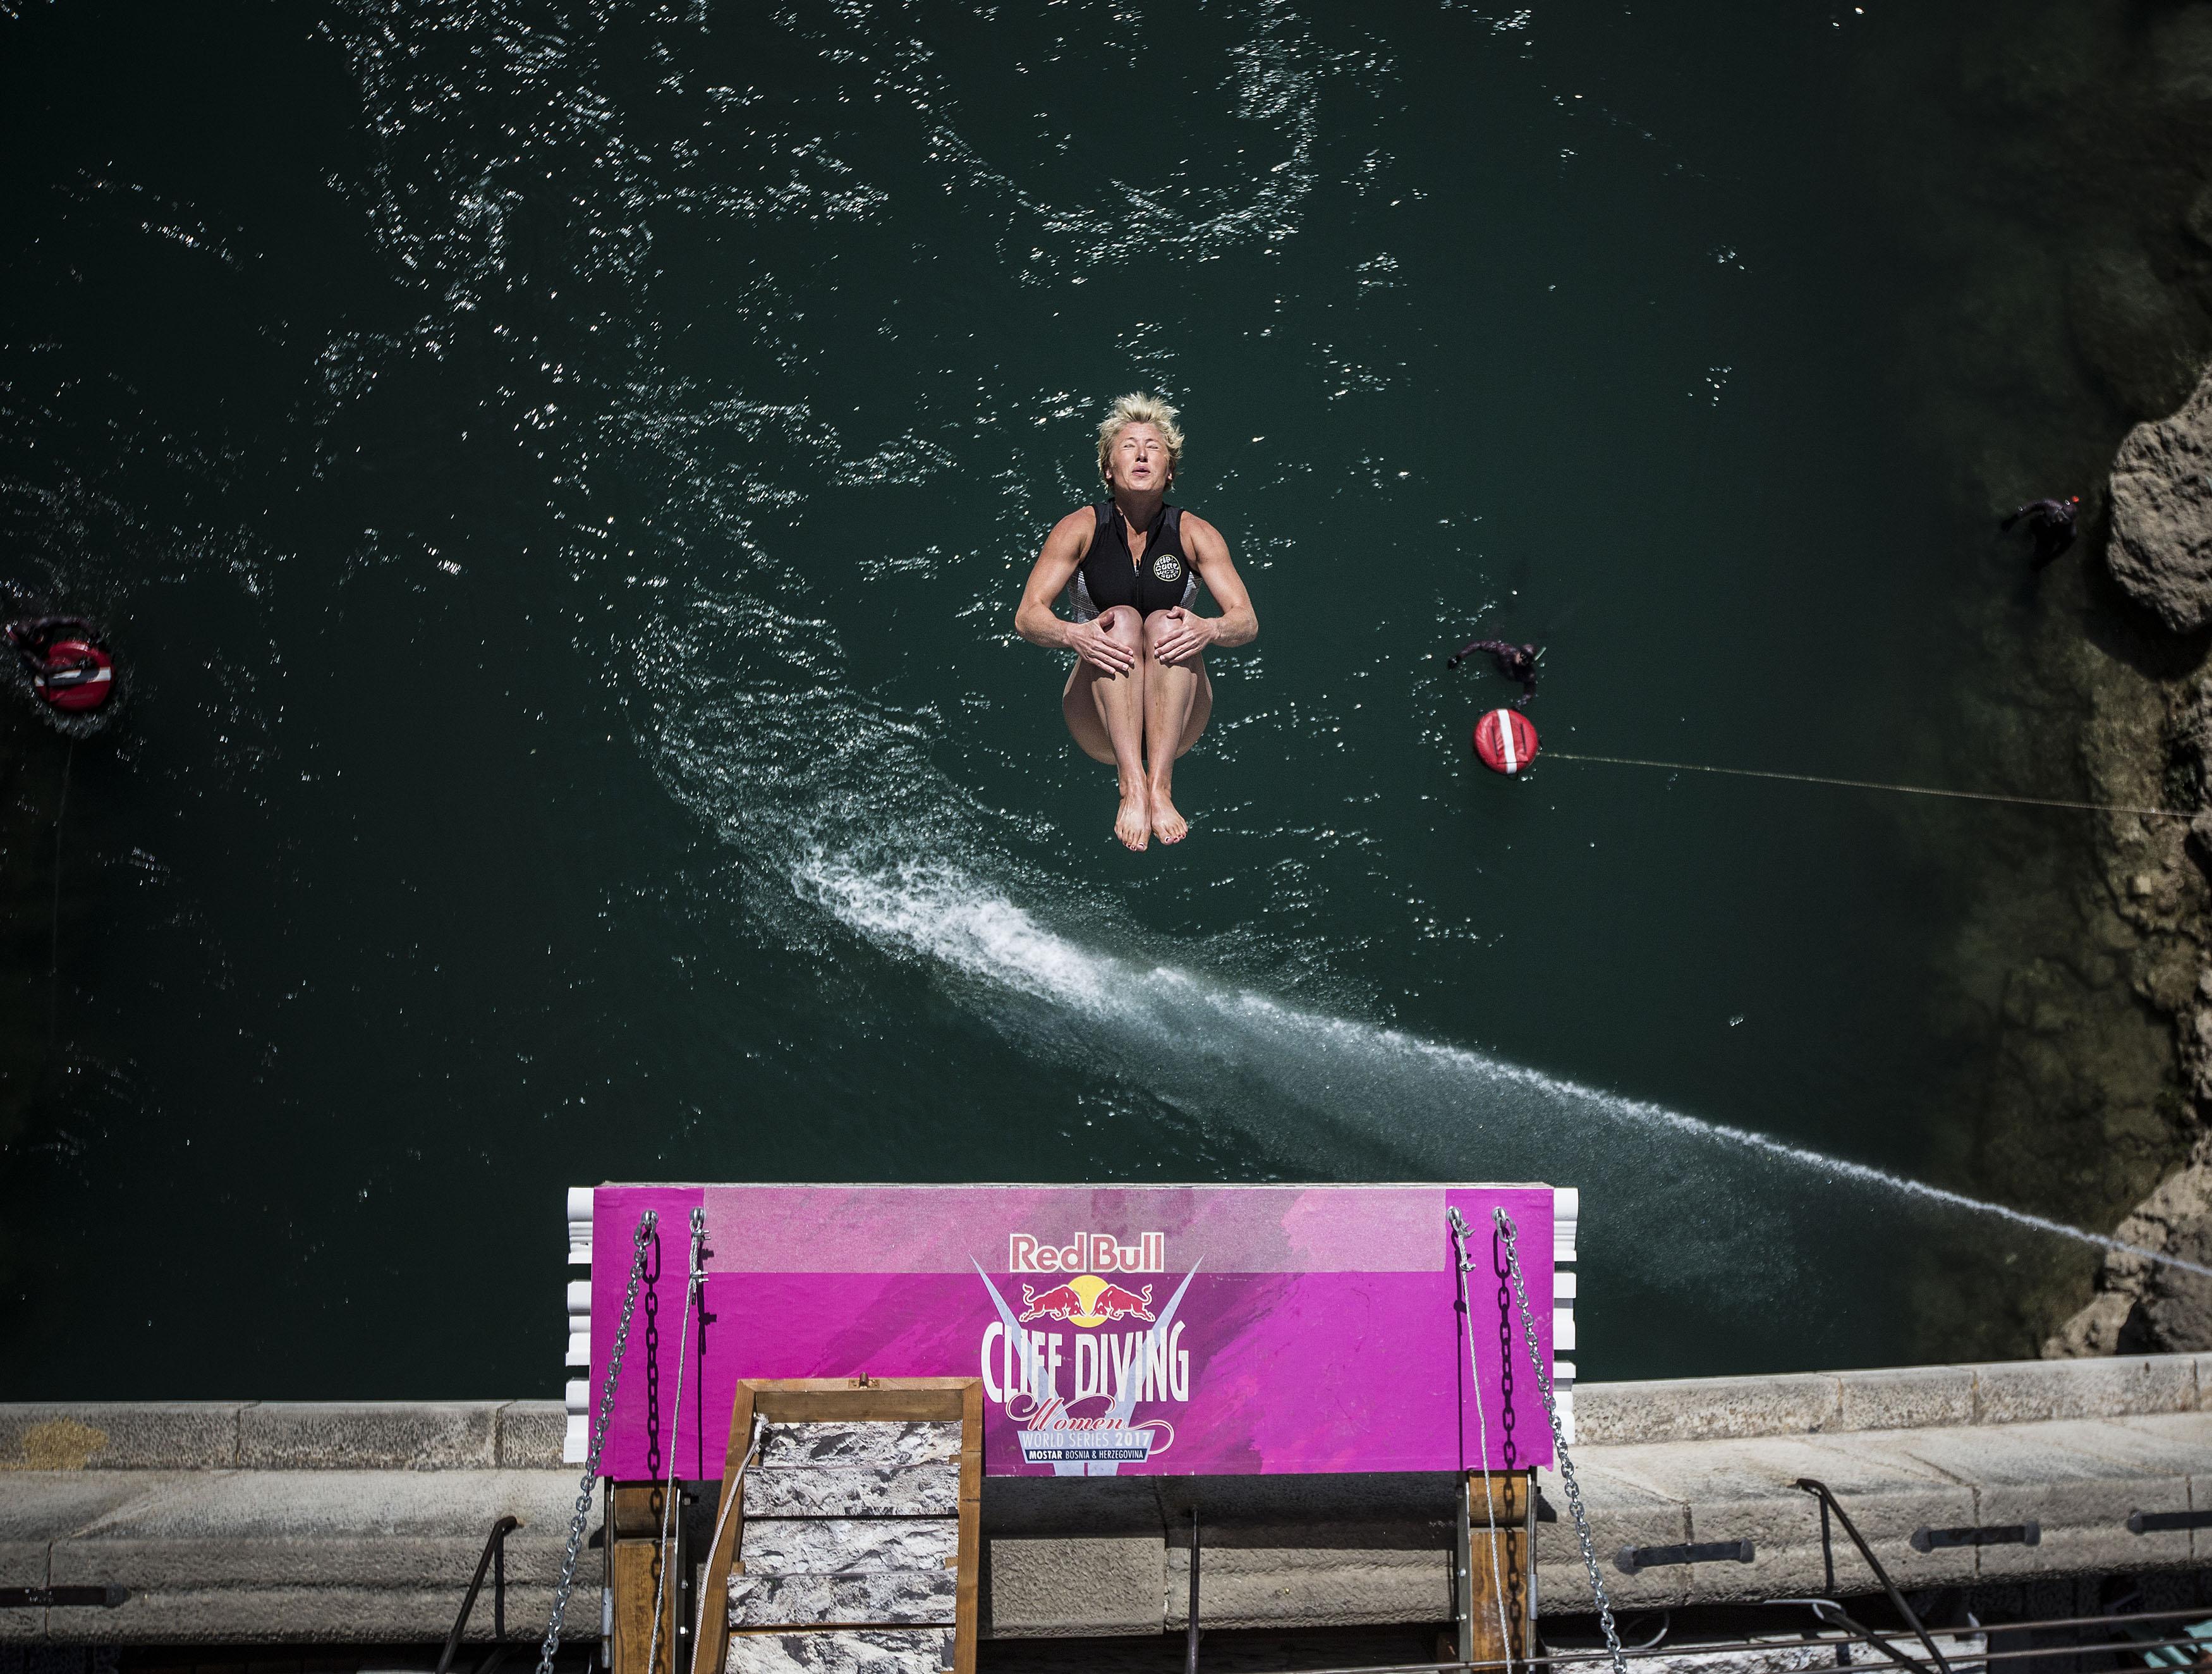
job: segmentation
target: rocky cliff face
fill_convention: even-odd
[[[2178,954],[2193,952],[2185,969],[2176,962],[2143,997],[2173,1019],[2179,1061],[2197,1137],[2186,1163],[2160,1183],[2116,1229],[2122,1242],[2203,1268],[2212,1267],[2212,929],[2203,906],[2203,882],[2212,866],[2212,676],[2173,684],[2160,780],[2166,806],[2195,811],[2185,834],[2172,820],[2160,831],[2144,824],[2120,893],[2129,916],[2148,931],[2159,918]],[[2200,636],[2212,622],[2212,371],[2172,417],[2136,426],[2118,451],[2112,476],[2112,525],[2106,560],[2120,587],[2175,636]],[[2103,1263],[2094,1298],[2045,1342],[2044,1353],[2052,1356],[2212,1349],[2212,1275],[2118,1251]]]
[[[2109,559],[2112,574],[2125,592],[2176,634],[2193,634],[2212,624],[2212,377],[2206,378],[2179,411],[2166,419],[2136,426],[2123,443],[2111,473],[2112,530]]]
[[[2059,1357],[2201,1349],[2212,1343],[2212,1276],[2117,1251],[2106,1262],[2095,1297],[2045,1344],[2045,1355]],[[2212,1137],[2200,1142],[2189,1164],[2159,1186],[2117,1230],[2116,1237],[2142,1250],[2212,1268]]]

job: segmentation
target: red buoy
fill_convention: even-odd
[[[65,638],[52,642],[44,649],[44,667],[33,674],[33,684],[40,697],[51,707],[70,713],[96,709],[106,702],[113,689],[113,662],[106,649],[84,639]]]
[[[1502,708],[1484,714],[1474,725],[1473,738],[1475,752],[1486,765],[1493,770],[1510,776],[1524,770],[1534,760],[1540,747],[1536,731],[1525,716],[1517,710]]]

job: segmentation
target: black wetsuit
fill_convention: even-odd
[[[1447,667],[1455,667],[1473,652],[1486,651],[1492,654],[1498,673],[1504,679],[1522,684],[1525,691],[1515,702],[1516,708],[1524,708],[1535,693],[1537,648],[1534,645],[1516,645],[1502,641],[1478,641],[1470,642],[1448,660]]]
[[[2033,559],[2038,569],[2051,563],[2070,548],[2076,537],[2077,497],[2063,499],[2049,498],[2038,500],[2022,507],[2002,520],[2000,528],[2008,532],[2017,523],[2024,522],[2033,539]]]
[[[1128,606],[1143,616],[1191,604],[1198,589],[1194,571],[1181,540],[1181,508],[1164,504],[1147,532],[1141,558],[1133,565],[1127,543],[1127,524],[1110,497],[1094,507],[1096,522],[1091,539],[1069,587],[1074,618],[1086,621],[1116,606]]]

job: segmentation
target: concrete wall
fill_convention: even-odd
[[[1801,1595],[1824,1584],[1817,1507],[1796,1478],[1828,1482],[1901,1583],[1917,1585],[2212,1563],[2212,1530],[2130,1535],[2130,1512],[2212,1507],[2212,1357],[2167,1356],[1582,1386],[1576,1458],[1608,1592],[1621,1604],[1668,1604]],[[132,1592],[121,1607],[0,1610],[0,1642],[391,1642],[442,1639],[492,1521],[506,1513],[523,1519],[508,1544],[510,1631],[542,1632],[577,1489],[574,1468],[561,1466],[562,1403],[0,1405],[0,1587],[117,1583]],[[1158,1633],[1184,1622],[1193,1504],[1203,1540],[1201,1619],[1220,1628],[1441,1622],[1451,1616],[1451,1476],[1389,1476],[988,1480],[985,1501],[987,1630],[998,1636]],[[1589,1593],[1558,1476],[1546,1471],[1538,1550],[1542,1608],[1587,1609]],[[1751,1539],[1756,1560],[1622,1572],[1613,1560],[1623,1546]],[[1913,1551],[1912,1531],[2029,1520],[2042,1525],[2041,1543]],[[586,1549],[568,1622],[576,1636],[595,1634],[600,1614],[599,1554]],[[1839,1537],[1837,1580],[1844,1592],[1871,1590],[1872,1579]],[[488,1598],[472,1634],[490,1634]]]

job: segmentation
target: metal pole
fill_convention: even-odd
[[[1200,1637],[1200,1553],[1198,1510],[1194,1504],[1191,1509],[1191,1534],[1189,1591],[1186,1649],[1185,1674],[1197,1674]]]

